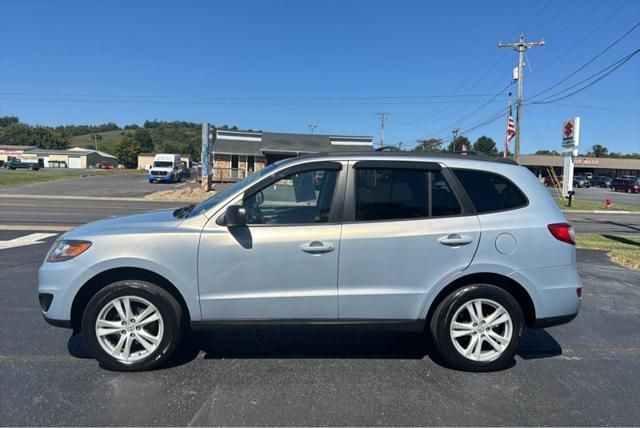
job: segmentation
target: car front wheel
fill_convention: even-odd
[[[130,280],[117,282],[102,289],[89,301],[82,318],[82,330],[85,343],[88,349],[101,366],[110,370],[125,371],[140,371],[153,369],[159,367],[169,359],[179,343],[182,329],[182,309],[173,296],[161,287],[147,282]]]
[[[438,306],[433,315],[430,326],[435,345],[439,353],[446,362],[454,368],[467,371],[492,371],[505,368],[512,362],[523,333],[524,323],[523,312],[514,297],[500,287],[487,284],[475,284],[458,289],[444,299]]]

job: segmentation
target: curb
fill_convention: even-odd
[[[622,214],[620,215],[629,214],[636,214],[640,215],[640,212],[634,211],[618,211],[598,210],[560,210],[564,213],[570,213],[585,214],[585,213],[592,214]]]

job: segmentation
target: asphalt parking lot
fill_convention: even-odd
[[[614,204],[619,204],[636,206],[640,206],[640,193],[633,194],[620,192],[614,192],[610,189],[607,188],[591,187],[589,188],[574,188],[576,198],[584,200],[599,201],[603,202],[603,206],[605,198],[610,198]],[[547,188],[553,196],[557,196],[557,191],[552,187]]]
[[[0,193],[15,195],[45,195],[68,196],[104,197],[138,197],[162,190],[172,190],[190,185],[184,181],[176,183],[149,183],[146,174],[140,173],[113,173],[115,174],[99,175],[16,186],[7,188],[0,188]],[[35,170],[34,174],[39,173]]]
[[[172,367],[148,373],[121,374],[104,370],[86,355],[81,341],[67,330],[51,327],[42,320],[36,297],[36,274],[53,236],[41,244],[0,250],[0,425],[346,425],[637,425],[640,420],[640,315],[640,273],[613,266],[601,251],[578,251],[578,267],[584,283],[583,305],[579,317],[569,325],[527,332],[514,366],[501,372],[481,374],[461,373],[439,365],[425,336],[411,333],[386,333],[329,329],[229,329],[190,337]],[[0,231],[0,242],[16,238],[38,231]]]

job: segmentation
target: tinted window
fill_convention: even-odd
[[[357,221],[421,218],[435,216],[460,214],[461,210],[457,199],[440,173],[432,173],[427,170],[397,169],[389,168],[361,168],[356,170],[355,216]],[[432,196],[432,207],[429,206],[429,192]]]
[[[246,210],[247,224],[297,224],[320,223],[328,222],[338,171],[332,170],[312,170],[289,175],[271,184],[244,200],[243,204]]]
[[[509,180],[501,175],[484,171],[459,169],[454,169],[453,172],[461,183],[476,209],[479,213],[508,210],[518,208],[527,205],[528,200],[519,188]]]

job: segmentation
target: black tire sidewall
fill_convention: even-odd
[[[103,368],[119,371],[142,371],[157,368],[169,358],[178,345],[181,337],[182,328],[181,324],[182,316],[182,310],[180,306],[170,293],[156,285],[142,281],[127,280],[117,282],[102,288],[88,303],[82,316],[82,333],[87,348]],[[141,297],[151,302],[158,310],[162,316],[164,329],[163,337],[157,349],[145,359],[129,364],[122,363],[110,355],[101,347],[95,334],[95,324],[100,310],[115,298],[129,295]]]
[[[434,318],[431,324],[435,345],[443,359],[454,368],[466,371],[495,371],[506,367],[512,362],[519,345],[524,330],[524,318],[522,310],[514,297],[502,288],[487,284],[477,284],[466,286],[455,291],[441,302],[434,314]],[[479,298],[492,300],[503,306],[510,315],[513,325],[513,333],[511,341],[507,348],[500,357],[495,360],[487,362],[479,362],[468,359],[461,355],[455,348],[449,333],[449,327],[457,310],[466,303]]]

